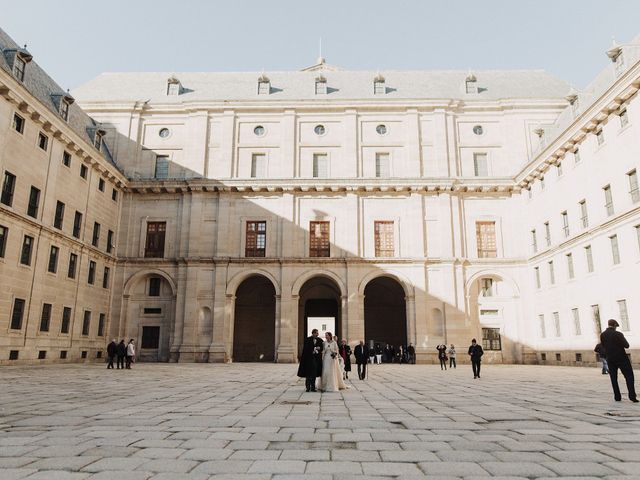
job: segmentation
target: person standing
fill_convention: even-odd
[[[357,366],[358,376],[360,380],[364,380],[366,377],[367,362],[370,356],[370,352],[368,346],[361,340],[354,350],[355,357]]]
[[[341,342],[339,349],[339,352],[344,364],[345,378],[348,379],[348,374],[351,370],[351,347],[347,343],[347,341],[343,339]]]
[[[298,369],[298,377],[305,378],[306,392],[316,392],[316,377],[321,376],[322,364],[322,359],[323,341],[318,336],[318,330],[313,328],[311,336],[305,339]]]
[[[108,344],[107,348],[107,352],[108,362],[107,369],[113,369],[114,367],[114,357],[116,356],[117,346],[115,339],[111,339],[113,340]]]
[[[135,353],[135,348],[134,339],[130,339],[130,340],[126,348],[126,367],[127,369],[131,369],[131,365],[134,361]]]
[[[625,379],[627,387],[629,399],[634,403],[638,402],[634,384],[634,375],[631,363],[625,349],[629,347],[629,343],[621,332],[617,332],[616,328],[620,326],[616,320],[610,319],[608,322],[608,327],[600,336],[600,341],[606,353],[609,373],[614,394],[614,401],[621,401],[621,394],[618,383],[618,370],[620,370]]]
[[[408,360],[410,364],[415,364],[415,348],[411,342],[407,348]]]
[[[445,370],[447,369],[446,360],[447,362],[447,357],[446,352],[447,348],[445,344],[441,344],[436,346],[436,348],[438,352],[438,358],[440,362],[440,363],[441,370]]]
[[[474,375],[474,379],[480,378],[481,358],[484,352],[481,346],[477,343],[475,338],[471,340],[471,345],[468,350],[468,353],[470,357],[473,371]]]
[[[126,356],[127,351],[127,347],[124,339],[122,339],[117,346],[116,350],[117,360],[117,369],[123,369],[125,368],[125,364],[124,360]]]
[[[602,343],[598,343],[594,349],[594,353],[595,351],[597,353],[599,358],[602,363],[602,374],[605,375],[609,373],[608,366],[606,358],[606,353],[604,348],[602,345]]]
[[[455,348],[453,344],[452,343],[449,349],[448,348],[449,364],[449,368],[457,368],[456,361],[456,352]]]

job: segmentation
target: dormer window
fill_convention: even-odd
[[[611,60],[614,64],[616,76],[620,75],[625,68],[625,64],[624,60],[622,47],[618,46],[614,39],[613,46],[606,53]]]
[[[269,78],[264,75],[263,75],[259,77],[258,82],[258,95],[269,95],[271,91],[271,86]]]
[[[167,81],[167,87],[166,94],[169,96],[175,96],[180,95],[181,91],[181,84],[179,80],[175,77],[171,76]]]
[[[26,62],[18,55],[16,55],[13,68],[13,74],[19,81],[23,81],[24,79],[24,75],[26,66]]]
[[[5,57],[10,65],[13,76],[21,82],[24,81],[25,76],[26,66],[31,61],[33,57],[26,49],[26,44],[25,47],[7,50],[4,51]]]
[[[76,100],[68,94],[65,94],[60,98],[59,111],[60,116],[66,121],[68,122],[70,105]]]
[[[327,94],[327,81],[325,77],[321,76],[316,78],[315,83],[315,93],[316,95],[321,94]]]
[[[467,76],[465,80],[465,92],[468,94],[478,94],[477,79],[474,74],[470,72]]]
[[[101,129],[96,129],[94,136],[94,147],[99,150],[101,150],[102,142],[103,142],[103,138],[106,133],[106,131]]]
[[[386,89],[385,78],[380,75],[379,75],[374,78],[374,94],[377,95],[386,94]]]

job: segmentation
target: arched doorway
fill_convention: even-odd
[[[364,324],[366,341],[382,345],[389,344],[397,347],[401,345],[406,346],[408,342],[407,333],[407,322],[405,292],[401,284],[393,278],[382,276],[369,281],[364,290]]]
[[[311,328],[329,331],[340,336],[341,328],[341,292],[340,288],[333,279],[323,276],[316,276],[306,281],[302,286],[299,291],[298,340],[298,356],[301,352],[304,340],[310,333]]]
[[[255,275],[246,279],[241,283],[236,292],[232,358],[234,362],[273,362],[275,358],[275,330],[276,292],[273,284],[269,279],[261,275]]]

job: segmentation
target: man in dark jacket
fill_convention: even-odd
[[[344,363],[345,379],[348,378],[348,374],[351,370],[351,347],[347,343],[347,341],[343,338],[339,347],[339,353],[342,358]]]
[[[306,380],[306,391],[316,392],[316,377],[321,376],[322,368],[322,361],[323,341],[318,336],[318,330],[313,328],[311,336],[305,339],[299,365],[298,373],[298,377],[304,377]]]
[[[621,394],[618,382],[618,368],[622,372],[626,382],[629,398],[633,402],[638,402],[634,384],[634,375],[629,357],[627,355],[625,349],[629,347],[629,343],[621,332],[617,332],[616,328],[620,326],[616,320],[610,319],[608,322],[608,328],[601,334],[600,338],[601,344],[605,351],[615,401],[621,401]]]
[[[368,362],[370,355],[370,351],[368,346],[361,340],[354,350],[354,354],[356,361],[359,379],[363,381],[366,377],[367,362]]]
[[[471,345],[468,350],[468,353],[470,357],[473,371],[474,375],[474,379],[480,378],[481,358],[484,352],[481,346],[477,343],[475,338],[471,341]]]
[[[108,344],[107,349],[108,362],[107,369],[113,369],[114,367],[114,358],[116,355],[117,345],[115,339],[114,339]]]
[[[124,360],[126,356],[127,348],[127,347],[123,338],[118,345],[116,349],[117,361],[117,369],[121,369],[120,368],[124,369],[125,365]]]

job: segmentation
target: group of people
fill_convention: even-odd
[[[383,349],[381,343],[376,343],[373,348],[368,348],[369,352],[369,362],[373,364],[388,363],[415,364],[415,348],[411,342],[408,346],[402,345],[395,347],[394,345],[386,344]]]
[[[639,402],[635,389],[634,380],[634,375],[631,363],[625,349],[629,347],[629,343],[621,332],[615,331],[619,326],[618,322],[614,319],[609,319],[607,328],[600,336],[600,342],[594,349],[599,356],[602,363],[602,374],[609,374],[612,386],[615,401],[621,401],[621,393],[618,382],[618,371],[620,371],[625,379],[627,387],[629,399],[635,403]]]
[[[454,344],[451,344],[449,348],[444,344],[436,345],[441,370],[447,370],[447,360],[449,363],[449,369],[453,368],[457,368],[456,357],[456,350]],[[474,376],[474,380],[480,378],[481,360],[484,353],[482,346],[477,343],[476,339],[472,339],[471,344],[468,349],[468,353],[471,363]]]
[[[114,339],[107,345],[107,354],[108,360],[107,365],[107,369],[114,369],[114,359],[117,359],[117,369],[130,369],[135,360],[135,343],[133,338],[129,340],[128,344],[125,344],[125,340],[123,339],[118,343],[116,343],[116,339]]]

